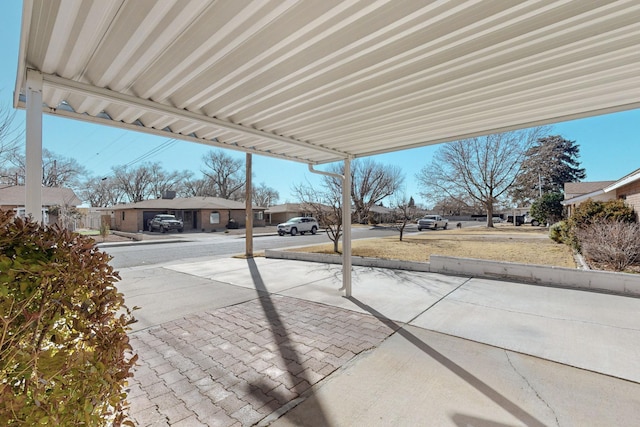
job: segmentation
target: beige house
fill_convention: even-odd
[[[108,209],[112,215],[112,228],[119,231],[136,232],[146,230],[148,221],[157,214],[172,214],[184,221],[184,231],[224,231],[231,220],[240,227],[244,227],[246,223],[245,203],[214,197],[192,197],[190,198],[160,199],[153,199],[135,203],[117,205]],[[265,227],[264,207],[253,207],[253,227]]]
[[[616,181],[607,181],[568,183],[564,184],[565,200],[561,203],[567,207],[567,214],[571,215],[576,206],[588,199],[599,201],[604,201],[622,199],[635,210],[637,217],[640,210],[640,169],[638,169]]]
[[[308,217],[313,216],[313,209],[309,206],[303,203],[286,203],[284,204],[276,205],[272,206],[265,210],[266,223],[270,225],[275,225],[286,222],[288,220],[295,217]]]
[[[82,203],[72,189],[59,187],[41,187],[42,207],[42,219],[45,224],[53,224],[57,223],[59,219],[66,218],[65,211],[72,208],[74,209]],[[18,217],[25,217],[25,208],[26,192],[24,184],[16,186],[8,186],[0,188],[0,209],[7,210],[13,210]],[[59,224],[68,228],[73,228],[65,220],[65,224]]]

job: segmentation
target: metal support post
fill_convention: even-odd
[[[350,159],[344,159],[344,174],[342,190],[342,216],[343,238],[343,286],[346,297],[351,297],[352,293],[351,278],[352,271],[351,228],[351,163]]]
[[[342,227],[343,231],[342,235],[343,245],[343,266],[342,270],[343,276],[343,286],[338,290],[345,291],[346,298],[352,295],[351,285],[352,263],[351,257],[352,253],[351,248],[351,199],[350,195],[351,183],[351,166],[350,159],[345,159],[344,175],[341,175],[329,172],[315,170],[312,164],[308,164],[309,171],[313,173],[324,175],[340,179],[342,184]]]
[[[43,99],[42,95],[43,81],[42,74],[36,70],[27,69],[26,92],[26,149],[25,194],[25,214],[37,222],[42,222],[42,178],[43,174],[42,167],[42,111]]]
[[[246,153],[246,186],[245,184],[246,192],[246,222],[245,220],[246,235],[245,239],[246,251],[245,255],[249,258],[253,258],[253,227],[252,194],[252,153]]]

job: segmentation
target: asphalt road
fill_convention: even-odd
[[[178,236],[185,241],[150,244],[135,244],[120,246],[103,246],[101,249],[113,256],[111,263],[115,268],[123,268],[180,262],[201,258],[224,257],[245,252],[245,240],[243,236],[229,235],[222,233],[195,233],[191,235],[186,233]],[[256,252],[266,249],[275,249],[289,247],[328,243],[330,241],[324,232],[313,235],[308,234],[295,236],[259,235],[259,229],[255,229],[254,250]],[[375,228],[354,226],[352,230],[352,240],[399,235],[398,229],[376,227]],[[408,224],[404,230],[405,234],[418,233],[417,224]],[[484,225],[477,222],[463,222],[461,227],[470,227]],[[450,227],[455,228],[456,223],[450,222]],[[421,233],[429,233],[435,231],[425,230]]]
[[[149,244],[134,244],[122,246],[105,246],[101,249],[113,256],[111,263],[115,268],[123,268],[147,265],[179,262],[201,258],[224,257],[245,252],[245,237],[211,233],[205,234],[193,234],[193,238],[185,234],[179,236],[186,241],[177,242]],[[259,236],[254,236],[254,251],[306,245],[321,244],[330,242],[325,233],[319,233],[315,235],[279,236],[275,235]],[[380,228],[372,229],[364,227],[354,227],[352,231],[352,240],[357,239],[398,235],[398,230]],[[404,232],[417,232],[415,225],[409,230]]]

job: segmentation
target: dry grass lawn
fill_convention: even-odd
[[[370,257],[386,259],[395,259],[427,262],[431,254],[450,256],[514,262],[575,268],[576,266],[572,251],[568,246],[555,243],[548,236],[548,229],[528,226],[515,227],[508,225],[497,225],[494,229],[479,227],[405,234],[403,241],[399,242],[399,233],[392,237],[358,240],[352,241],[352,252],[354,256]],[[333,245],[330,241],[328,244],[292,249],[301,252],[333,253]]]

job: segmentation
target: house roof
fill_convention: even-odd
[[[591,182],[569,183],[565,183],[564,187],[566,200],[561,204],[566,205],[575,204],[602,194],[604,194],[635,182],[640,181],[640,168],[615,181],[603,181]]]
[[[73,190],[69,188],[53,187],[42,187],[42,206],[77,206],[83,203],[76,195]],[[0,188],[0,205],[7,206],[24,206],[26,198],[25,186],[10,186],[6,187]]]
[[[312,213],[316,211],[316,207],[320,207],[325,210],[332,210],[331,206],[320,204],[313,204],[316,206],[312,206],[305,203],[284,203],[286,204],[275,205],[268,208],[265,211],[266,214],[289,213]]]
[[[370,209],[370,211],[375,213],[382,214],[388,214],[394,212],[394,210],[389,208],[383,207],[384,206],[373,205]]]
[[[190,198],[158,199],[154,199],[128,204],[116,205],[110,208],[112,210],[137,209],[155,209],[188,210],[211,209],[220,209],[243,210],[247,207],[244,202],[234,201],[216,197],[192,197]],[[264,210],[264,207],[253,207],[253,209],[260,210]]]
[[[271,214],[280,213],[313,212],[313,207],[308,205],[305,203],[284,203],[286,204],[275,205],[268,208],[265,212]]]
[[[561,204],[565,206],[568,206],[580,203],[589,199],[595,198],[595,197],[606,194],[603,189],[599,189],[594,191],[576,196],[562,201]]]
[[[608,186],[603,190],[606,192],[612,191],[622,187],[629,184],[636,182],[640,180],[640,168],[634,171]]]
[[[603,190],[604,188],[612,184],[617,181],[594,181],[590,182],[568,182],[564,184],[564,190],[566,200],[586,194],[595,192],[599,190]]]
[[[283,204],[275,205],[269,207],[269,208],[264,212],[270,214],[293,212],[300,212],[304,211],[301,203],[287,203]]]
[[[640,107],[640,50],[640,3],[636,1],[489,1],[441,2],[408,0],[381,1],[252,1],[24,0],[21,37],[13,106],[26,109],[27,75],[36,88],[42,80],[43,111],[47,113],[221,147],[314,164],[365,156]]]

